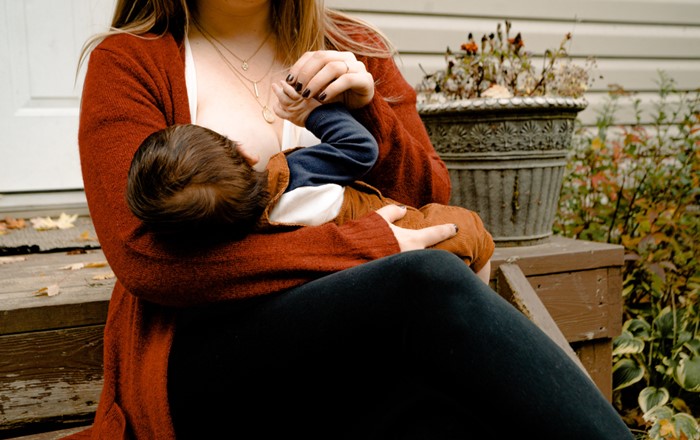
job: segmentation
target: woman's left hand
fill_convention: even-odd
[[[323,103],[341,101],[350,109],[356,109],[364,106],[370,102],[374,95],[374,81],[372,76],[366,69],[365,64],[357,60],[352,52],[342,51],[325,50],[307,52],[291,67],[286,81],[291,85],[305,98],[314,98]]]

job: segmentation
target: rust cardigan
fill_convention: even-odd
[[[334,223],[266,234],[252,234],[243,239],[193,250],[178,243],[159,243],[130,212],[125,201],[127,171],[135,150],[147,135],[166,126],[191,122],[185,80],[184,45],[169,34],[144,38],[123,34],[108,37],[91,53],[82,96],[78,142],[84,183],[89,208],[103,251],[118,280],[111,298],[104,338],[104,384],[93,426],[72,438],[126,439],[174,439],[167,397],[167,365],[178,308],[280,292],[319,277],[398,252],[399,247],[387,223],[378,215],[373,213],[339,226]],[[447,169],[434,150],[415,108],[415,92],[401,75],[392,59],[361,58],[376,80],[376,94],[371,103],[352,114],[373,133],[379,144],[379,160],[365,180],[389,197],[411,206],[448,202],[450,185]],[[369,38],[364,30],[357,34]]]

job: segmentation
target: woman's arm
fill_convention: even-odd
[[[379,160],[372,170],[363,180],[379,189],[386,196],[412,206],[421,206],[433,202],[448,204],[451,186],[447,168],[434,149],[416,109],[416,94],[414,89],[407,83],[392,58],[368,57],[356,57],[352,52],[326,50],[306,53],[290,70],[287,81],[299,90],[305,89],[303,95],[310,99],[316,98],[324,102],[342,101],[346,104],[358,121],[368,128],[379,144]],[[361,25],[347,25],[347,32],[361,42],[370,42],[381,50],[381,41],[374,31]]]
[[[339,227],[331,224],[270,234],[253,234],[237,242],[223,238],[219,243],[204,245],[189,243],[186,236],[180,241],[158,241],[130,212],[125,201],[126,178],[132,156],[143,139],[155,130],[177,123],[189,123],[190,119],[184,75],[184,63],[181,50],[171,37],[145,39],[119,34],[107,39],[91,54],[82,97],[79,134],[80,157],[85,188],[91,215],[103,250],[120,283],[136,296],[155,303],[176,306],[199,304],[277,292],[325,275],[397,252],[401,249],[388,224],[380,215],[372,214]]]
[[[362,179],[379,189],[385,196],[412,206],[422,206],[432,202],[448,204],[451,190],[450,180],[446,166],[434,149],[416,109],[416,92],[405,80],[392,59],[372,58],[362,58],[375,80],[375,95],[369,105],[353,111],[353,115],[373,134],[379,145],[379,158],[372,171]]]

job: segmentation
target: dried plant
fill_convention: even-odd
[[[488,97],[500,98],[518,96],[552,96],[580,98],[589,87],[591,82],[590,72],[595,66],[595,59],[588,58],[584,66],[573,64],[566,49],[572,37],[571,33],[566,34],[557,49],[544,51],[543,66],[538,69],[533,65],[532,54],[525,50],[525,42],[520,32],[511,38],[511,23],[506,20],[504,24],[499,22],[495,33],[482,36],[479,42],[475,40],[473,34],[469,33],[467,41],[461,45],[460,51],[454,52],[448,47],[445,54],[446,68],[432,73],[424,72],[423,80],[416,88],[420,98],[427,101],[465,99]]]

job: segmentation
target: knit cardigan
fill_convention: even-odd
[[[125,201],[127,172],[134,152],[145,137],[166,126],[191,122],[185,80],[184,45],[171,35],[138,37],[120,33],[106,38],[91,52],[82,95],[78,141],[85,191],[91,216],[104,253],[117,279],[111,298],[104,336],[104,384],[93,426],[70,438],[119,439],[174,439],[174,431],[168,407],[167,388],[168,358],[179,308],[281,292],[320,277],[398,252],[400,248],[387,223],[376,212],[340,225],[331,224],[249,236],[202,247],[159,241],[131,214]],[[376,138],[380,148],[378,162],[365,180],[391,198],[415,207],[431,202],[448,203],[450,184],[446,167],[435,152],[415,108],[415,92],[403,78],[391,58],[361,58],[376,80],[376,93],[370,104],[352,113]]]

